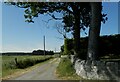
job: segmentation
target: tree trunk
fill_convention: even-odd
[[[98,43],[99,39],[100,32],[101,22],[101,17],[102,3],[100,2],[92,2],[90,3],[91,5],[91,14],[92,14],[90,26],[89,33],[88,47],[88,51],[87,55],[88,53],[87,59],[90,60],[94,60],[98,59],[99,49],[98,50],[99,46],[99,41]]]
[[[80,55],[80,13],[76,11],[74,12],[76,12],[74,16],[75,18],[75,23],[73,28],[74,32],[73,34],[74,40],[73,39],[74,47],[74,54],[77,58],[81,58]]]

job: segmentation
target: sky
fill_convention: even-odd
[[[1,44],[0,49],[0,53],[2,50],[2,13],[0,13],[0,46]],[[0,1],[0,12],[2,12],[2,5]]]
[[[35,23],[29,23],[25,22],[24,13],[24,9],[19,8],[17,7],[4,4],[2,4],[2,52],[32,52],[33,50],[42,49],[43,51],[43,37],[45,34],[46,42],[46,50],[60,51],[60,46],[63,45],[63,39],[59,39],[64,37],[56,31],[55,27],[56,21],[51,21],[48,23],[44,22],[51,18],[46,15],[39,15],[39,17],[37,18],[35,18]],[[105,2],[103,4],[103,12],[106,13],[107,13],[108,20],[104,25],[102,22],[101,29],[101,35],[105,35],[118,34],[118,3],[113,2],[109,3]],[[85,36],[84,32],[81,32],[81,36],[84,37],[86,37]],[[59,13],[58,16],[60,16]]]

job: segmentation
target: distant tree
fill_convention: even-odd
[[[44,55],[44,50],[35,50],[31,53],[34,55]],[[54,55],[54,52],[52,51],[45,51],[46,55]]]

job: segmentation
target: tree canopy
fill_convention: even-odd
[[[13,5],[19,7],[19,8],[23,8],[25,9],[24,13],[25,12],[24,16],[26,20],[26,22],[32,23],[30,22],[34,23],[34,18],[39,16],[41,14],[47,14],[53,18],[51,19],[58,20],[62,20],[62,21],[64,24],[65,30],[68,32],[72,31],[73,36],[74,40],[74,53],[75,55],[79,55],[80,53],[79,54],[80,48],[80,31],[81,29],[85,30],[85,28],[90,26],[91,15],[91,11],[90,2],[7,2],[7,4]],[[60,18],[55,16],[55,13],[61,13],[64,15]],[[102,14],[101,19],[101,21],[105,22],[105,18],[103,18],[107,15],[106,14]]]
[[[25,9],[24,13],[25,12],[24,16],[26,20],[26,22],[27,22],[31,23],[30,22],[34,23],[34,18],[39,16],[41,14],[46,14],[50,15],[53,19],[58,20],[63,20],[64,24],[65,22],[65,27],[72,27],[74,25],[75,21],[75,17],[72,15],[76,15],[76,12],[79,12],[81,25],[80,25],[82,29],[83,26],[82,25],[86,26],[87,27],[89,26],[90,20],[90,7],[89,2],[82,3],[80,2],[7,2],[7,4],[14,5],[20,8],[25,8]],[[63,17],[59,18],[56,17],[54,13],[55,12],[64,14],[63,15]],[[79,11],[74,11],[77,10]]]

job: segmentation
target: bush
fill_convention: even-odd
[[[61,60],[57,68],[56,72],[59,78],[67,80],[81,80],[82,78],[80,76],[76,75],[75,70],[70,60],[71,59],[65,58],[61,58]]]
[[[3,62],[2,67],[2,69],[5,69],[3,70],[8,69],[15,69],[19,68],[22,69],[35,65],[35,64],[43,62],[50,59],[52,57],[40,58],[42,57],[38,58],[33,58],[32,57],[23,59],[15,58],[15,59],[8,62]]]
[[[75,72],[75,71],[72,64],[68,58],[65,58],[61,59],[61,63],[60,61],[58,68],[57,66],[57,71],[58,71],[60,76],[70,76],[74,74]]]
[[[120,54],[120,43],[119,45],[120,39],[120,34],[116,34],[116,35],[102,36],[100,36],[99,41],[99,52],[98,56],[99,58],[105,56],[110,56],[108,55],[113,54],[112,58],[113,57],[114,58],[118,58]],[[83,37],[85,38],[80,38],[80,57],[82,57],[82,59],[86,59],[87,57],[88,42],[88,37]],[[68,40],[69,42],[67,44],[68,47],[69,45],[68,49],[69,48],[68,50],[73,56],[72,52],[73,54],[73,39]],[[64,46],[61,46],[61,52],[64,52]]]
[[[34,59],[30,58],[32,59],[28,58],[23,60],[18,60],[16,63],[16,67],[19,68],[23,69],[34,65],[38,63],[40,63],[50,59],[52,57],[47,57],[49,58],[44,58],[40,59],[42,58],[38,59]]]

